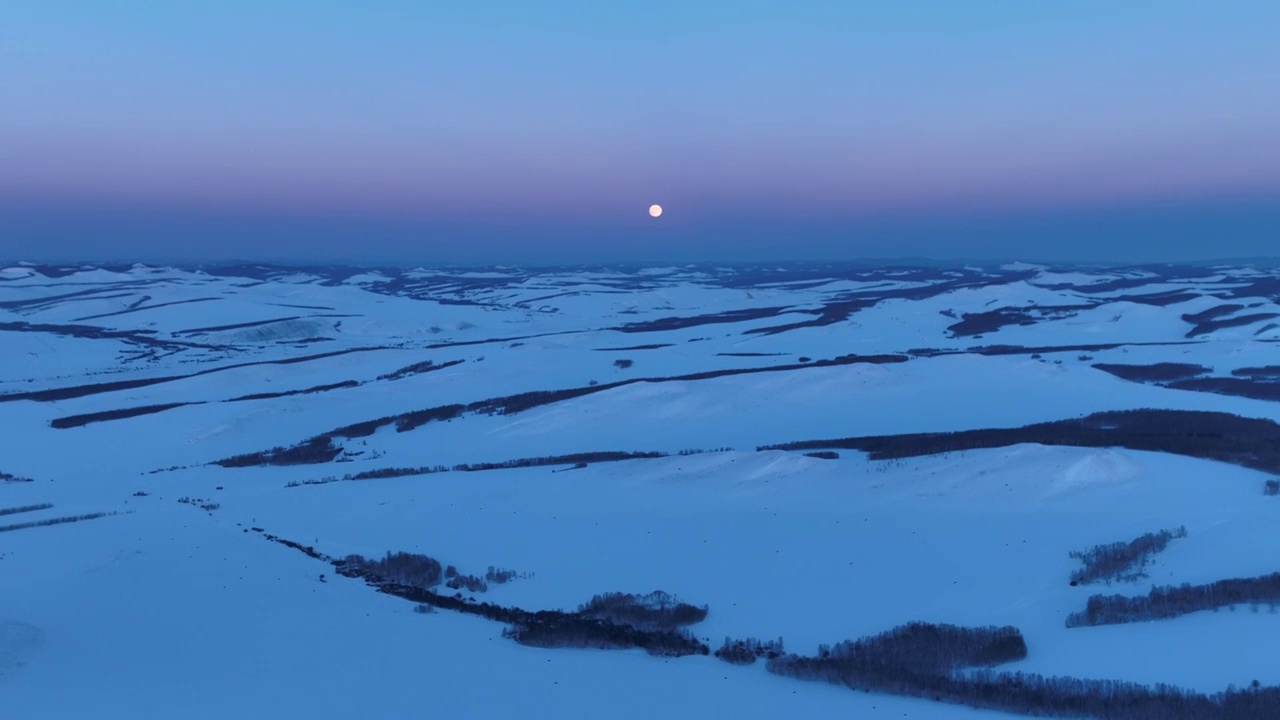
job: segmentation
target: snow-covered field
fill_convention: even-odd
[[[1100,588],[1069,586],[1070,552],[1182,525],[1189,531],[1148,565],[1149,578],[1102,591],[1141,595],[1153,584],[1203,583],[1280,571],[1279,499],[1263,497],[1264,471],[1158,452],[1026,444],[886,461],[843,449],[834,461],[756,447],[790,441],[1014,426],[1132,408],[1208,410],[1280,421],[1276,401],[1126,381],[1093,365],[1198,364],[1214,377],[1278,363],[1280,276],[1253,268],[848,268],[842,267],[489,270],[88,267],[17,266],[0,269],[0,467],[0,509],[53,506],[0,516],[0,526],[108,512],[79,522],[0,531],[0,716],[11,718],[548,717],[1005,717],[1000,713],[806,683],[704,657],[657,658],[640,651],[531,649],[501,637],[502,625],[448,611],[427,614],[263,537],[254,527],[337,556],[412,550],[481,575],[490,564],[532,575],[490,588],[484,600],[531,609],[575,607],[600,592],[665,590],[711,610],[692,630],[715,648],[725,636],[783,637],[792,653],[914,622],[1017,626],[1027,639],[1028,659],[1001,669],[1184,686],[1204,693],[1280,680],[1270,652],[1280,619],[1265,609],[1197,613],[1159,622],[1067,629],[1063,619]],[[667,457],[343,481],[344,476],[390,468],[449,466],[606,451],[666,453]],[[511,413],[468,410],[400,432],[391,419],[345,435],[337,429],[430,408],[478,403],[537,390],[573,392]],[[328,461],[220,467],[215,461],[299,444],[320,435],[334,444]],[[898,356],[854,363],[847,356]]]

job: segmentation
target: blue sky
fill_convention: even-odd
[[[54,0],[38,3],[0,0],[0,257],[40,259],[221,259],[496,262],[901,257],[1151,260],[1273,254],[1280,225],[1280,43],[1280,4],[1253,1],[1059,2],[903,0],[868,2],[411,2]],[[656,221],[644,212],[655,201],[667,209]]]

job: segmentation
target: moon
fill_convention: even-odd
[[[654,204],[649,207],[648,211],[650,216],[656,218],[662,215],[663,209],[659,204]]]

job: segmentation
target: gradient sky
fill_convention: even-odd
[[[1086,260],[1157,260],[1280,254],[1280,2],[1244,0],[845,0],[841,2],[480,0],[216,0],[0,0],[0,258],[42,260],[214,260],[524,263],[626,260],[824,259],[909,256]],[[645,212],[656,201],[667,210],[657,221]]]

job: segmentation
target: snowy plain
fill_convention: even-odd
[[[794,653],[912,622],[1018,626],[1028,641],[1028,659],[1002,669],[1174,685],[1209,693],[1250,683],[1280,684],[1269,650],[1280,620],[1268,611],[1199,612],[1163,622],[1067,629],[1063,619],[1098,588],[1070,587],[1070,552],[1179,525],[1189,530],[1148,566],[1149,578],[1108,590],[1142,595],[1153,584],[1204,583],[1277,571],[1280,501],[1262,496],[1265,471],[1159,452],[1027,444],[887,461],[844,449],[835,461],[757,446],[801,440],[1007,427],[1135,408],[1206,410],[1280,421],[1277,402],[1124,380],[1094,364],[1196,363],[1219,375],[1277,363],[1278,276],[1251,268],[734,268],[417,270],[117,267],[56,268],[17,264],[0,271],[0,472],[27,480],[0,482],[0,509],[53,505],[0,518],[0,525],[93,513],[116,513],[78,522],[0,532],[0,715],[10,718],[449,717],[850,717],[971,718],[1012,716],[777,677],[707,657],[659,658],[631,651],[532,649],[501,638],[501,624],[449,612],[414,614],[412,603],[378,593],[293,550],[264,540],[254,527],[337,556],[412,550],[475,573],[493,565],[532,574],[484,593],[489,601],[529,608],[572,608],[603,591],[666,591],[711,610],[692,630],[714,648],[726,636],[782,637]],[[330,462],[221,468],[215,461],[297,444],[336,429],[429,408],[570,388],[584,393],[509,414],[473,412],[401,432],[390,422],[362,435],[336,437],[339,453]],[[357,480],[342,477],[382,469],[483,463],[601,451],[664,452],[668,457]],[[893,362],[830,362],[847,355],[897,357]]]

